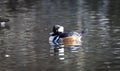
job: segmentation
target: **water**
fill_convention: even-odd
[[[120,13],[119,15],[120,9],[119,11],[120,4],[119,6],[120,1],[118,0],[64,0],[35,0],[37,1],[31,0],[0,0],[0,16],[11,19],[9,20],[11,21],[7,23],[10,25],[10,30],[5,29],[1,30],[0,31],[0,71],[119,71],[120,69],[120,46],[119,48],[120,42],[120,24],[119,26],[120,18],[119,20]],[[64,26],[66,31],[72,31],[70,30],[78,31],[78,32],[83,29],[87,32],[82,37],[83,42],[82,46],[76,47],[72,46],[70,47],[66,47],[63,52],[55,53],[51,54],[50,51],[50,47],[51,47],[48,42],[49,34],[51,31],[52,26],[56,24],[59,24]]]

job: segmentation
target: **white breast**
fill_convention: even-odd
[[[49,39],[49,43],[52,45],[58,45],[62,42],[59,41],[61,41],[59,37],[60,36],[50,36]]]
[[[53,45],[54,43],[53,42],[54,36],[50,36],[49,39],[49,44]]]

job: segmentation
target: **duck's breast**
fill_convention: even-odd
[[[50,36],[49,39],[49,44],[53,45],[54,43],[53,42],[54,36]]]

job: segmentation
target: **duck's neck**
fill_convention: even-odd
[[[61,32],[55,32],[57,33],[53,33],[52,36],[62,35],[61,34],[63,33]]]

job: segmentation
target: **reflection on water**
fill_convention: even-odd
[[[51,46],[50,49],[50,54],[51,56],[58,55],[60,60],[64,60],[64,52],[65,52],[63,47],[57,46]]]
[[[64,60],[66,58],[65,55],[66,52],[77,53],[80,51],[80,47],[82,52],[82,48],[79,46],[71,46],[57,45],[51,45],[50,48],[50,54],[51,56],[58,55],[60,60]]]
[[[9,18],[10,20],[11,21],[7,23],[11,26],[9,30],[5,29],[4,30],[0,30],[0,71],[111,71],[115,70],[119,71],[120,69],[120,47],[119,49],[120,41],[120,28],[119,21],[120,23],[119,14],[119,6],[120,1],[116,0],[115,1],[111,0],[58,0],[60,1],[54,0],[35,0],[37,1],[29,0],[1,0],[0,3],[0,16]],[[48,42],[49,33],[51,32],[51,27],[56,24],[59,24],[64,26],[66,31],[67,30],[75,30],[79,32],[83,29],[87,30],[86,31],[86,32],[83,36],[82,41],[83,39],[83,45],[79,47],[74,47],[74,46],[58,49],[59,52],[54,53],[52,48],[50,49],[51,47]]]

